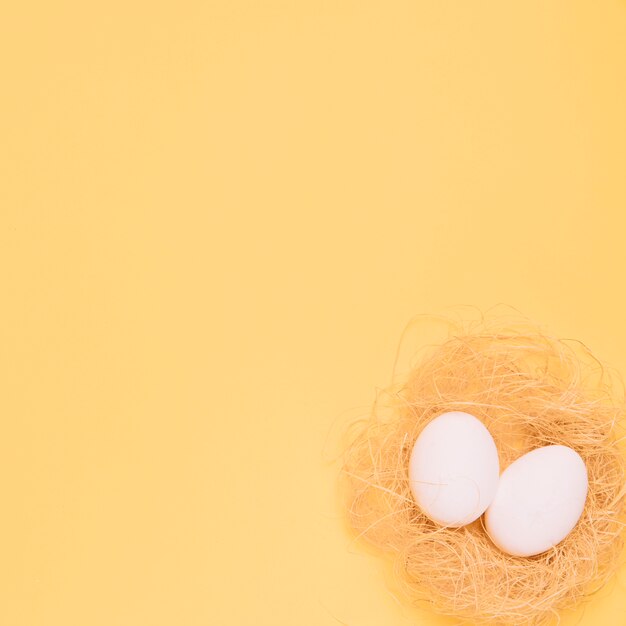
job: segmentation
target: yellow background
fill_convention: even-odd
[[[381,561],[349,543],[336,506],[334,481],[337,470],[327,446],[337,422],[366,413],[377,387],[387,385],[401,331],[415,313],[444,311],[449,305],[509,303],[561,335],[578,338],[626,373],[626,4],[623,0],[385,1],[31,2],[3,2],[0,11],[0,264],[1,270],[0,343],[0,625],[12,626],[407,625],[416,617],[389,594]],[[626,623],[626,571],[587,608],[580,625]]]

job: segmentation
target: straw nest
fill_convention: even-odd
[[[579,342],[554,338],[526,323],[483,322],[451,324],[448,335],[440,344],[424,349],[401,382],[380,394],[370,419],[352,425],[343,464],[349,522],[358,536],[394,556],[394,579],[409,603],[422,606],[426,602],[432,610],[476,624],[544,624],[601,587],[616,570],[622,549],[625,463],[618,444],[620,423],[625,413],[620,379],[610,372]],[[589,490],[583,515],[574,530],[555,548],[535,557],[514,557],[503,553],[489,540],[481,520],[461,528],[438,527],[420,512],[411,495],[407,471],[412,446],[423,427],[438,414],[454,410],[468,411],[483,421],[493,436],[499,452],[501,471],[523,454],[538,447],[553,444],[568,445],[580,454],[588,468]]]

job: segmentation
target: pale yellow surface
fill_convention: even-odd
[[[626,373],[626,3],[622,1],[409,1],[35,2],[14,0],[0,8],[0,250],[2,302],[0,308],[0,591],[0,624],[8,626],[336,626],[407,626],[416,618],[389,595],[381,561],[351,545],[338,516],[327,437],[337,422],[366,413],[377,387],[387,385],[400,332],[415,313],[444,311],[449,305],[510,303],[562,335],[579,338]],[[626,571],[585,610],[580,625],[626,623]],[[450,624],[422,617],[424,624]]]

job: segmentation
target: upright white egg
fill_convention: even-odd
[[[467,413],[454,411],[442,414],[427,424],[418,437],[413,448],[409,465],[409,477],[412,493],[420,509],[432,520],[442,525],[456,527],[470,523],[480,517],[491,502],[496,492],[499,475],[499,463],[497,450],[492,436],[480,420]]]
[[[588,478],[585,463],[573,449],[560,445],[552,445],[533,450],[516,460],[502,473],[494,500],[486,511],[485,526],[493,542],[503,551],[514,556],[531,556],[542,553],[561,542],[572,531],[582,514],[588,490]]]

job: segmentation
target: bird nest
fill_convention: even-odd
[[[394,575],[404,597],[414,605],[428,604],[435,611],[477,624],[543,624],[601,587],[617,568],[621,556],[625,484],[625,461],[618,444],[620,423],[625,414],[621,382],[579,342],[553,338],[528,323],[481,322],[449,324],[450,330],[441,342],[422,351],[401,381],[379,395],[370,418],[359,422],[350,429],[343,464],[349,522],[356,534],[394,557]],[[463,528],[450,528],[437,525],[422,513],[412,497],[408,474],[409,459],[414,442],[428,421],[448,410],[470,412],[484,423],[496,442],[502,470],[524,453],[542,446],[557,444],[571,447],[582,457],[588,470],[589,490],[583,514],[574,529],[562,542],[546,552],[529,558],[506,555],[490,541],[481,519]]]

